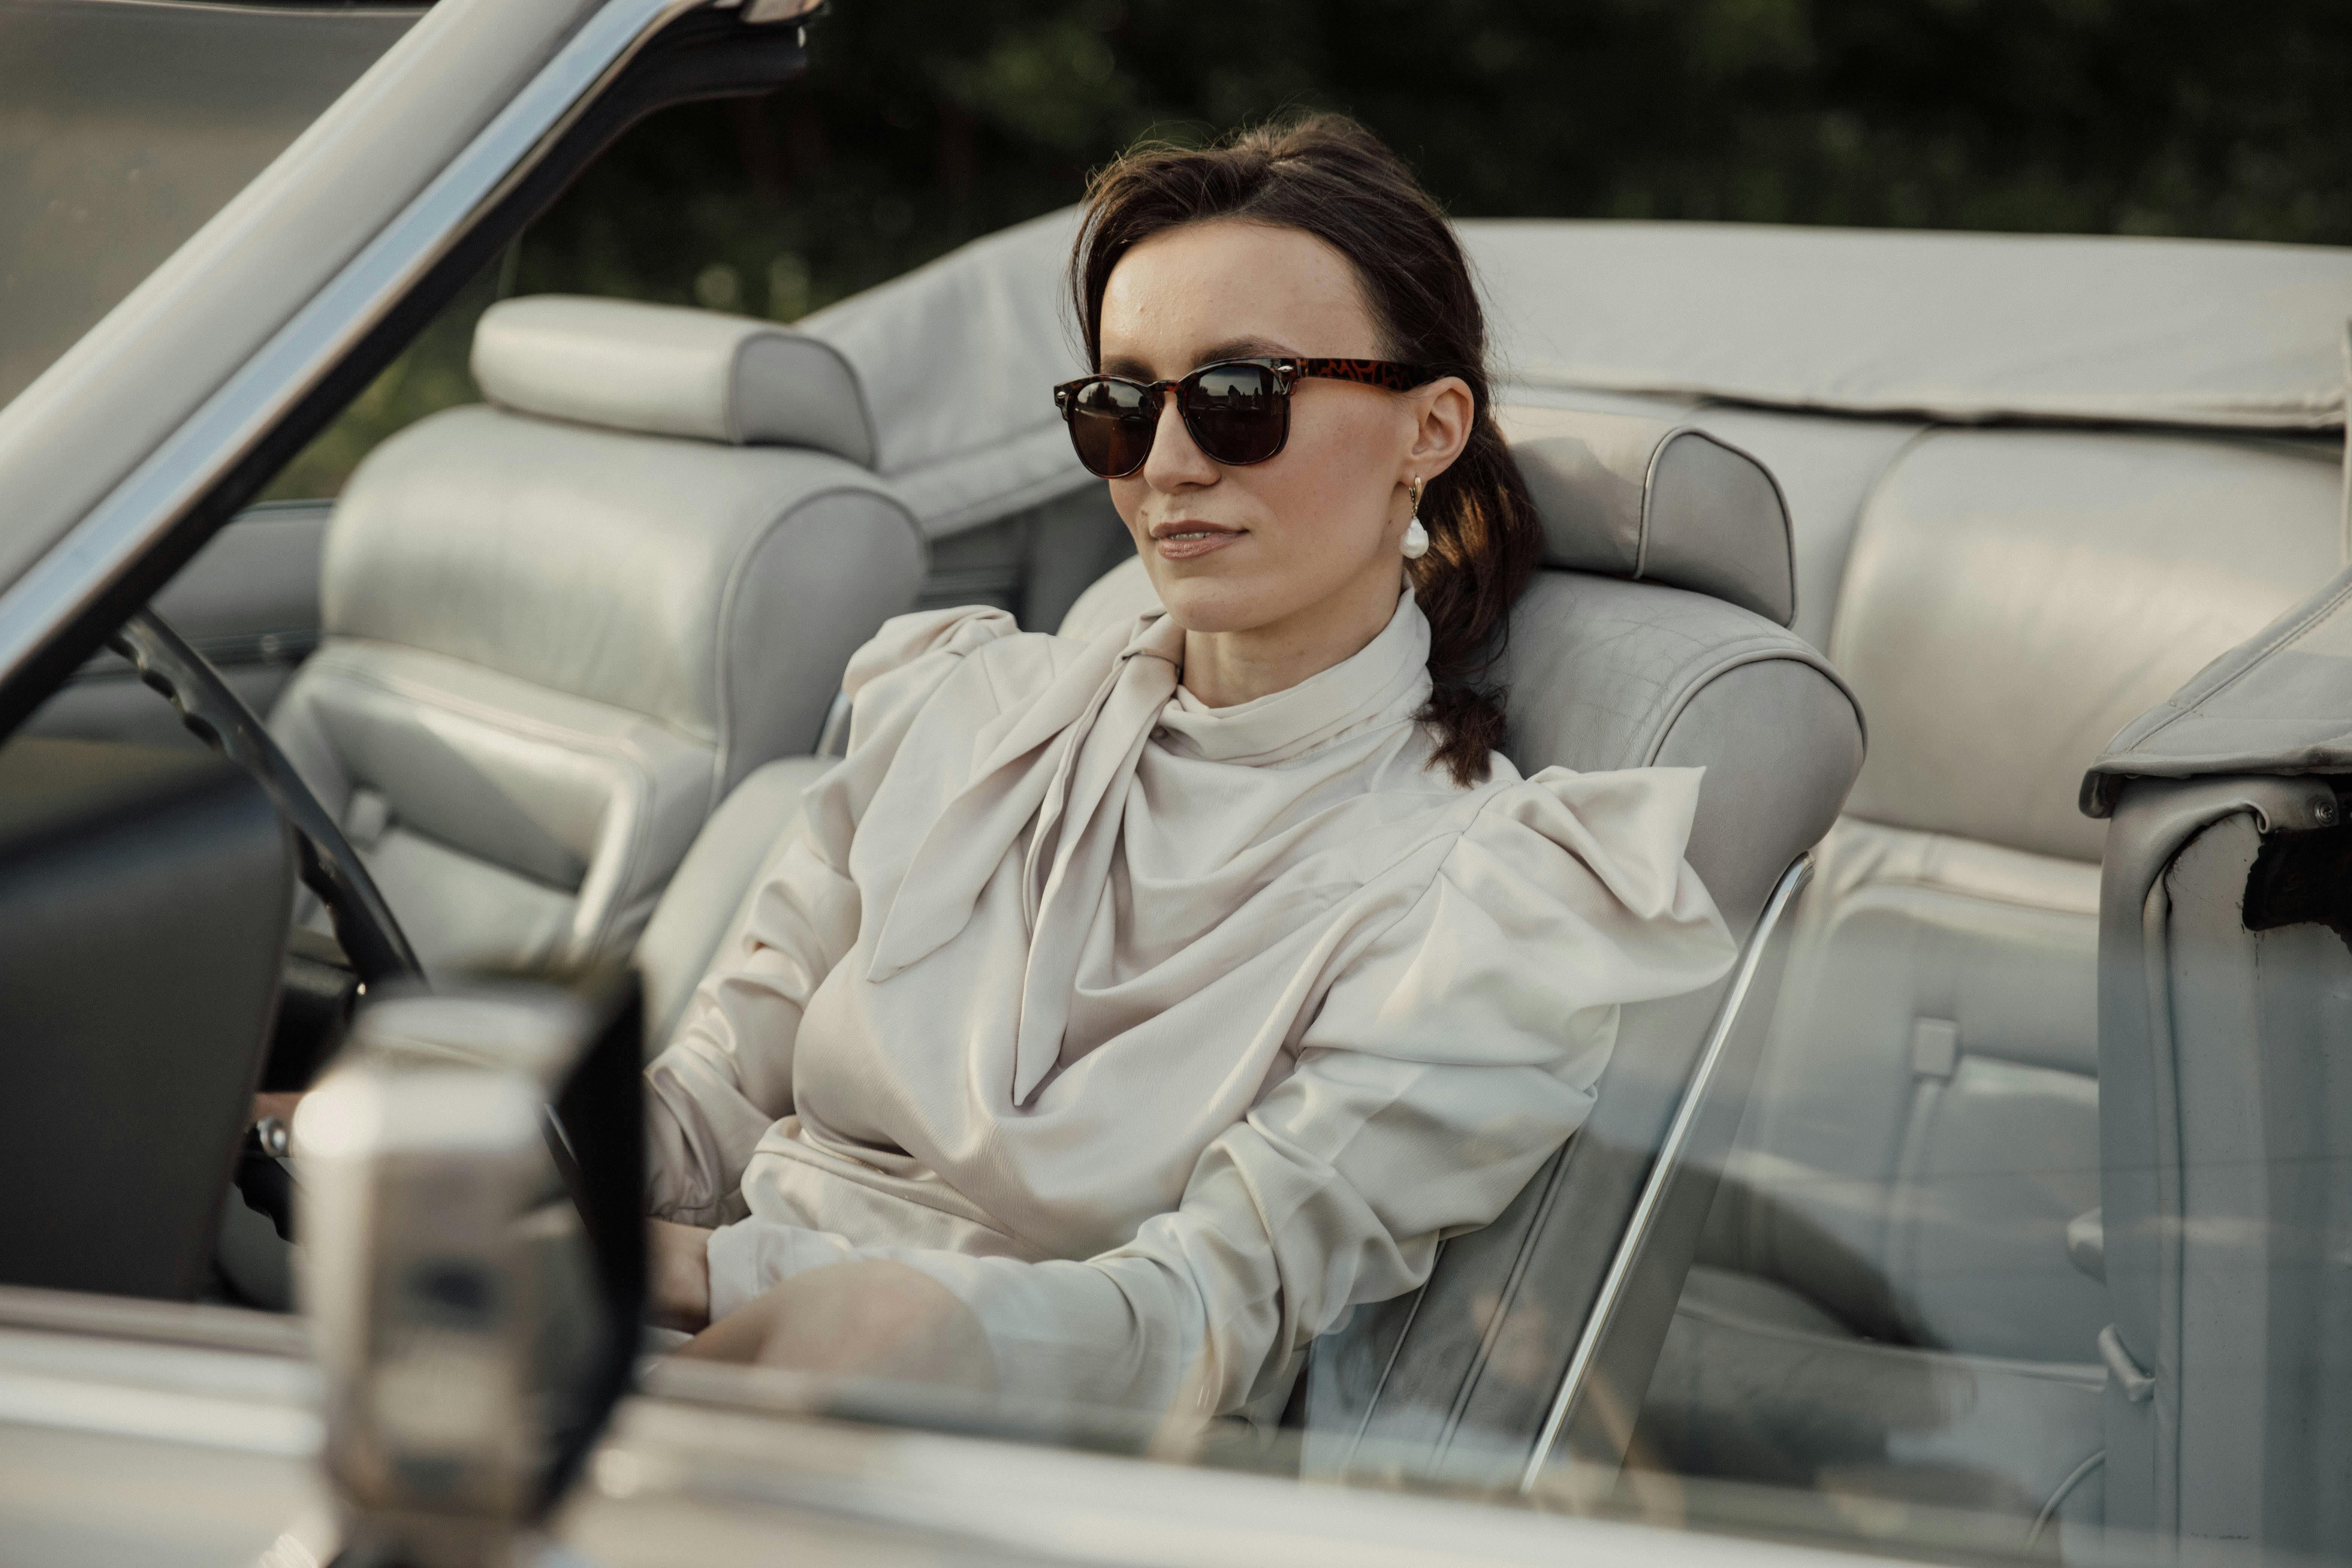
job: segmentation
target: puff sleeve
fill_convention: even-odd
[[[793,1056],[803,1009],[817,986],[856,941],[860,917],[858,895],[848,873],[851,838],[919,712],[968,652],[1016,631],[1013,617],[1000,610],[965,608],[896,616],[852,658],[843,681],[854,707],[845,760],[808,788],[799,836],[756,893],[743,933],[731,949],[718,955],[690,1002],[675,1037],[647,1068],[647,1212],[657,1216],[707,1226],[740,1216],[742,1173],[762,1134],[792,1110]]]

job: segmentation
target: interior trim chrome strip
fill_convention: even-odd
[[[1569,1414],[1583,1392],[1609,1328],[1643,1249],[1729,1043],[1740,1021],[1764,955],[1789,907],[1813,873],[1811,852],[1798,855],[1777,882],[1747,943],[1733,981],[1642,1189],[1623,1236],[1617,1247],[1517,1489],[1523,1495],[1532,1493],[1549,1461]]]
[[[664,24],[708,0],[607,0],[469,143],[371,241],[88,514],[0,596],[0,679],[5,679],[87,607],[377,322],[476,215],[499,199]]]
[[[0,1369],[0,1425],[61,1429],[293,1459],[307,1459],[319,1452],[323,1428],[315,1411],[284,1405],[236,1398],[215,1391],[143,1387],[79,1377],[43,1375]]]

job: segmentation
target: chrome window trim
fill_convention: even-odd
[[[1680,1100],[1583,1327],[1517,1489],[1521,1495],[1532,1494],[1547,1465],[1569,1415],[1585,1390],[1602,1344],[1683,1158],[1770,942],[1788,909],[1812,875],[1813,860],[1810,852],[1798,855],[1778,880],[1746,945],[1733,982]]]
[[[44,1428],[286,1459],[310,1460],[320,1448],[323,1426],[313,1408],[284,1385],[306,1380],[280,1375],[268,1377],[261,1391],[248,1396],[215,1386],[164,1386],[80,1370],[53,1373],[10,1364],[0,1366],[0,1426]],[[217,1383],[259,1372],[282,1373],[282,1368],[250,1359],[218,1354],[201,1364]],[[161,1363],[168,1372],[178,1373],[201,1354],[176,1346],[162,1357],[144,1356],[112,1346],[123,1363]]]
[[[83,613],[360,341],[468,226],[525,176],[649,39],[667,23],[711,0],[608,0],[417,195],[227,379],[0,596],[0,682],[11,678],[56,635]]]
[[[909,1563],[968,1559],[1198,1568],[1274,1559],[1305,1567],[1371,1563],[1376,1568],[1463,1568],[1477,1563],[1643,1568],[1668,1560],[1704,1567],[1851,1568],[1888,1559],[1610,1518],[1576,1517],[1454,1498],[1303,1484],[1292,1479],[1011,1440],[971,1429],[911,1430],[807,1408],[830,1394],[826,1383],[773,1370],[688,1368],[740,1374],[749,1401],[713,1405],[655,1391],[625,1400],[555,1527],[561,1562],[728,1561],[756,1538],[778,1560]],[[316,1372],[306,1360],[247,1351],[227,1309],[55,1295],[26,1332],[10,1310],[26,1292],[0,1287],[0,1436],[39,1445],[49,1433],[111,1439],[110,1475],[142,1544],[171,1545],[170,1493],[157,1506],[139,1483],[185,1474],[189,1456],[236,1457],[240,1477],[289,1480],[315,1465],[322,1436]],[[259,1499],[234,1495],[223,1502],[262,1544],[281,1522],[284,1494],[273,1486]],[[331,1513],[299,1516],[280,1539],[314,1546],[332,1540]],[[67,1314],[82,1307],[133,1334],[149,1330],[173,1339],[120,1338],[71,1326]],[[228,1327],[211,1344],[196,1327]]]

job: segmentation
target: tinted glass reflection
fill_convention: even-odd
[[[421,6],[203,6],[159,0],[0,0],[0,405],[13,398],[268,165],[422,14]]]

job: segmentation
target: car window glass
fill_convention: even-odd
[[[423,13],[418,6],[194,5],[171,0],[0,0],[0,405],[12,399],[267,166]]]
[[[2336,570],[2342,533],[2337,434],[2123,428],[2021,415],[1998,426],[1561,394],[1559,411],[1685,417],[1754,452],[1790,488],[1798,542],[1836,561],[1814,639],[1863,693],[1880,773],[1943,737],[1968,755],[1852,802],[1818,847],[1743,1102],[1685,1185],[1654,1293],[1627,1292],[1611,1326],[1633,1373],[1568,1412],[1548,1466],[1526,1461],[1589,1320],[1587,1299],[1549,1289],[1515,1205],[1492,1229],[1447,1236],[1440,1289],[1342,1306],[1290,1392],[1209,1420],[903,1382],[802,1383],[673,1358],[646,1374],[656,1396],[912,1429],[943,1428],[1195,1465],[1958,1561],[2131,1558],[2136,1532],[2230,1535],[2266,1507],[2268,1545],[2325,1549],[2352,1538],[2352,1510],[2326,1479],[2345,1472],[2351,1286],[2342,1055],[2347,846],[2314,829],[2292,857],[2246,822],[2225,823],[2169,875],[2175,929],[2132,960],[2171,964],[2169,1048],[2119,1056],[2100,968],[2117,958],[2102,920],[2101,835],[2074,814],[2075,785],[2100,737],[2298,602]],[[343,601],[379,617],[354,632],[322,611],[321,564],[332,499],[390,436],[483,396],[467,366],[477,324],[495,300],[552,292],[632,298],[792,321],[818,303],[798,249],[713,261],[666,281],[581,242],[606,204],[677,199],[611,183],[605,164],[484,268],[155,603],[322,779],[343,830],[436,940],[537,941],[586,901],[601,786],[561,770],[611,720],[684,784],[665,865],[637,889],[645,907],[685,883],[709,944],[782,853],[792,802],[827,765],[778,742],[771,765],[711,786],[718,745],[616,647],[670,651],[565,552],[676,562],[725,520],[698,484],[772,456],[526,408],[463,408],[387,449],[344,509],[383,572],[344,564]],[[406,14],[0,0],[0,152],[71,142],[83,162],[0,161],[0,242],[24,237],[0,285],[0,396],[15,390],[217,207],[405,25]],[[125,664],[97,658],[26,731],[56,739],[194,744]],[[224,64],[197,87],[102,70],[109,28],[133,15],[184,30],[195,50],[266,38],[278,54]],[[1018,605],[1027,580],[973,568],[979,529],[930,540],[925,605]],[[2102,1110],[2162,1092],[2179,1146],[2118,1149]],[[842,657],[761,669],[752,705],[801,687],[830,703]],[[16,92],[16,37],[85,70],[76,86]],[[1398,1351],[1407,1333],[1481,1357],[1452,1384]],[[257,1207],[233,1205],[228,1228],[284,1270]],[[664,623],[698,648],[721,614],[714,598]],[[1588,1210],[1564,1228],[1605,1256],[1619,1220]],[[2024,721],[2046,710],[2067,720],[2068,751],[2032,740]],[[2021,627],[2091,626],[2079,646],[2033,643]],[[2071,838],[2018,825],[2047,795]],[[1623,1454],[1584,1465],[1583,1435],[1603,1427]],[[222,1300],[284,1306],[227,1271]],[[730,814],[705,853],[694,830],[722,799]],[[1900,668],[1875,650],[1948,640]],[[1101,507],[1077,523],[1128,547]],[[1050,538],[1036,514],[991,525]]]

